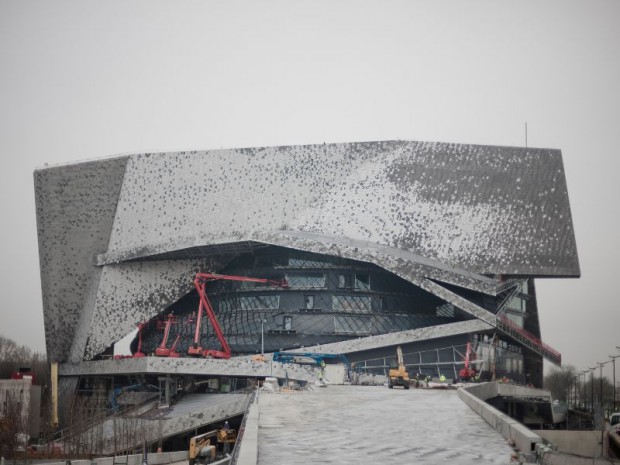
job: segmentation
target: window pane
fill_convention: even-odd
[[[273,294],[274,295],[252,296],[241,296],[222,299],[219,303],[219,307],[221,311],[242,310],[279,309],[279,295]]]
[[[367,335],[371,333],[371,319],[367,317],[334,316],[334,320],[335,332],[338,333],[350,334]]]
[[[370,290],[370,275],[368,274],[360,274],[356,273],[355,276],[355,287],[356,289],[365,290]]]
[[[364,312],[369,313],[371,310],[371,298],[367,296],[334,295],[336,296],[332,296],[332,309],[334,310],[346,312]]]
[[[341,288],[346,288],[348,289],[353,287],[353,276],[350,274],[340,274],[338,280],[338,287]]]
[[[331,267],[333,264],[326,260],[322,260],[317,257],[312,257],[308,256],[298,255],[299,256],[289,257],[288,264],[289,267],[302,268],[320,268]]]
[[[292,275],[288,274],[285,276],[287,283],[290,288],[321,288],[325,287],[326,278],[324,274],[316,273],[307,273],[309,274]]]

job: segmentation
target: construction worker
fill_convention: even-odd
[[[439,380],[440,378],[440,382],[442,383],[445,383],[446,379],[446,378],[444,374],[441,374]]]

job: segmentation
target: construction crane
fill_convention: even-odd
[[[133,355],[134,358],[141,358],[146,356],[146,354],[142,352],[142,330],[147,323],[141,321],[138,325],[138,344],[136,352]]]
[[[466,352],[464,362],[464,367],[459,372],[459,378],[463,381],[469,381],[475,378],[478,372],[476,368],[474,367],[472,362],[476,359],[476,355],[472,348],[471,343],[467,341]]]
[[[400,346],[397,346],[396,353],[397,351],[397,368],[391,368],[389,371],[388,382],[388,386],[390,389],[397,385],[403,386],[405,389],[409,389],[410,385],[409,380],[409,376],[405,366],[404,361],[402,350]]]
[[[279,281],[269,279],[207,273],[197,273],[194,280],[194,285],[200,299],[193,344],[188,348],[188,355],[227,359],[231,358],[231,350],[224,336],[206,292],[206,284],[210,282],[221,280],[243,282],[251,282],[287,288],[288,285],[285,279]],[[201,325],[202,315],[205,311],[215,332],[217,338],[223,350],[205,349],[200,346]]]

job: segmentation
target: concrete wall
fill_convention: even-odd
[[[515,420],[491,406],[475,395],[471,391],[491,392],[497,389],[492,383],[485,383],[473,387],[478,389],[466,388],[461,388],[458,392],[459,397],[495,429],[505,438],[512,441],[521,452],[526,453],[534,452],[537,443],[543,443],[543,439]]]
[[[538,463],[542,465],[601,465],[620,464],[620,461],[614,461],[604,458],[593,458],[583,457],[557,452],[548,452],[542,457]]]
[[[143,461],[143,454],[134,454],[128,455],[112,457],[103,457],[90,460],[70,460],[56,461],[47,459],[35,460],[19,460],[11,461],[5,460],[3,465],[22,465],[26,464],[39,465],[72,465],[142,465]],[[148,465],[161,465],[180,462],[188,459],[188,451],[173,451],[175,452],[153,453],[147,454]]]
[[[238,443],[239,451],[235,465],[256,465],[258,461],[258,431],[260,415],[260,397],[257,397],[255,402],[251,404],[248,414],[243,435],[239,444]]]
[[[601,431],[574,431],[552,430],[535,430],[534,432],[553,444],[558,448],[559,452],[563,452],[588,457],[597,457],[601,456]]]

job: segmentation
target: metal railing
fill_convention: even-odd
[[[502,315],[496,318],[496,325],[498,329],[526,345],[526,346],[535,351],[553,363],[560,365],[562,357],[560,352],[559,352],[529,332],[525,330],[510,320],[506,316]]]

